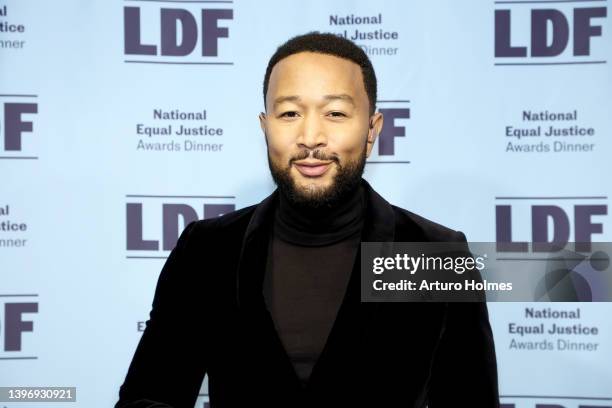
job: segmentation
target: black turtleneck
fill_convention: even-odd
[[[280,192],[268,254],[268,259],[264,282],[264,298],[284,347],[302,384],[306,384],[313,368],[325,344],[344,296],[360,241],[365,211],[365,199],[364,190],[361,185],[333,207],[313,209],[297,208]]]

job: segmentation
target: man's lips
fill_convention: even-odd
[[[294,162],[296,169],[303,175],[307,177],[317,177],[323,175],[329,168],[332,162],[314,161],[302,161],[298,162]]]

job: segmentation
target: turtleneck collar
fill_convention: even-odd
[[[303,246],[323,246],[333,244],[348,238],[358,233],[363,226],[366,203],[363,182],[358,187],[344,197],[342,201],[338,203],[333,207],[325,207],[314,209],[308,209],[296,208],[280,191],[278,206],[275,214],[274,233],[278,238],[293,244]]]

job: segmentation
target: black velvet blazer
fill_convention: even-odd
[[[306,387],[302,387],[278,335],[261,292],[271,227],[278,191],[260,203],[213,219],[194,222],[186,227],[160,273],[149,318],[120,391],[116,408],[159,407],[193,408],[204,377],[208,373],[210,407],[406,407],[455,408],[498,407],[497,371],[494,344],[485,303],[361,303],[360,298],[360,264],[356,262],[335,322]],[[364,181],[367,205],[362,241],[465,241],[464,235],[388,203]]]

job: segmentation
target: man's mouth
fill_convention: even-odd
[[[310,177],[318,177],[323,175],[331,166],[332,162],[320,161],[301,161],[297,162],[293,162],[296,168],[303,176]]]

